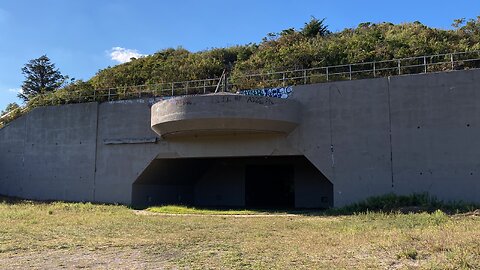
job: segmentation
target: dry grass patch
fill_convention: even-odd
[[[155,213],[170,214],[179,214],[202,215],[256,215],[273,214],[270,212],[259,210],[234,209],[215,209],[201,208],[191,207],[179,205],[166,205],[160,206],[151,207],[145,210]]]
[[[124,206],[95,205],[87,203],[36,203],[25,201],[0,203],[0,265],[16,269],[34,268],[41,269],[57,269],[78,267],[100,269],[110,268],[121,269],[167,268],[208,269],[353,269],[407,269],[411,268],[430,269],[480,269],[480,217],[473,215],[448,215],[442,212],[406,214],[398,213],[389,214],[372,212],[360,214],[332,216],[267,216],[263,217],[207,216],[195,216],[136,215],[134,211]]]

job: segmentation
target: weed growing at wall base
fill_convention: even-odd
[[[331,215],[348,214],[368,212],[397,212],[406,213],[435,212],[438,210],[451,214],[470,212],[480,208],[480,205],[458,201],[454,201],[446,202],[439,200],[434,196],[432,196],[427,193],[417,193],[419,194],[406,195],[386,194],[386,195],[370,197],[363,201],[340,208],[332,209],[326,211],[326,214]]]

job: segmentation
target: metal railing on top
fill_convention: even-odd
[[[68,92],[60,90],[52,94],[37,96],[29,103],[34,106],[49,105],[57,105],[69,103],[77,103],[95,101],[109,101],[170,96],[176,96],[214,93],[220,90],[224,92],[236,92],[247,89],[269,88],[345,80],[351,80],[411,74],[480,68],[480,51],[472,51],[468,52],[460,52],[377,61],[302,69],[243,75],[229,77],[224,74],[219,78],[173,82],[148,85],[140,85],[102,89],[93,89],[88,91]],[[9,115],[0,116],[1,120]]]
[[[245,75],[235,79],[234,83],[229,84],[229,86],[246,89],[258,87],[275,87],[291,85],[297,85],[317,83],[333,81],[362,79],[410,74],[416,74],[434,72],[480,68],[480,51],[473,51],[469,52],[462,52],[422,56],[388,60],[357,63],[304,69]]]

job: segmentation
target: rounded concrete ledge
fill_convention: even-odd
[[[165,138],[171,137],[245,134],[259,133],[288,134],[298,125],[300,116],[300,108],[298,103],[294,100],[257,96],[250,96],[222,93],[218,94],[195,96],[184,96],[161,101],[153,105],[151,109],[151,127],[156,133]]]

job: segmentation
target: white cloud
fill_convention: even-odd
[[[133,49],[128,49],[120,47],[114,47],[109,51],[109,55],[111,59],[111,60],[116,61],[119,63],[124,63],[128,62],[133,58],[139,58],[145,56],[145,55],[138,52],[137,50]]]
[[[22,88],[11,88],[6,91],[16,93],[21,93],[22,92]]]

